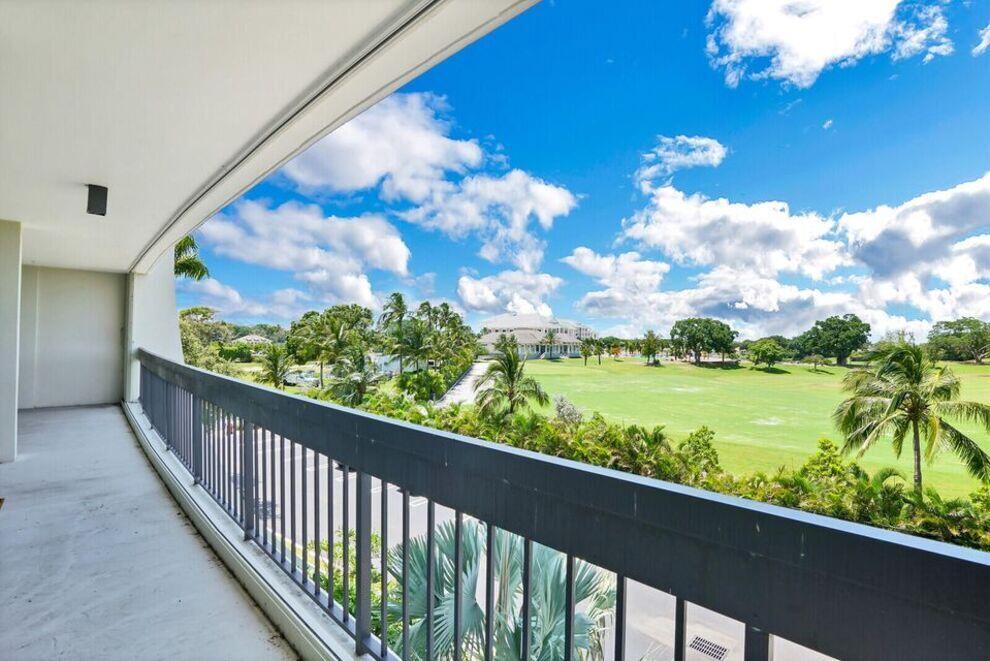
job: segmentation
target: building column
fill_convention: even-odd
[[[170,248],[146,274],[130,273],[127,280],[126,323],[124,370],[125,401],[137,401],[140,394],[140,365],[137,359],[137,349],[142,348],[179,363],[183,362],[179,331],[175,287],[174,265]]]
[[[20,223],[0,220],[0,463],[15,461],[17,453],[17,430],[20,312],[22,257],[22,240]]]

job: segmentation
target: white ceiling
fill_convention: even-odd
[[[422,71],[533,4],[537,0],[337,0],[333,1],[59,2],[0,0],[0,219],[23,222],[25,264],[113,271],[144,271],[180,237],[299,150]],[[109,187],[108,215],[99,218],[85,213],[87,182]]]

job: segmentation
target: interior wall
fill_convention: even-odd
[[[126,275],[120,274],[25,266],[22,273],[20,343],[19,409],[118,402],[123,397],[123,372]]]
[[[176,300],[173,252],[170,248],[146,274],[131,273],[127,277],[127,326],[125,354],[125,400],[136,401],[140,394],[140,365],[136,358],[137,349],[142,348],[176,362],[183,362]]]

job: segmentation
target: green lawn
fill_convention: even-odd
[[[598,411],[612,420],[647,425],[662,424],[676,440],[704,424],[714,430],[723,465],[732,472],[771,471],[782,465],[797,467],[814,451],[817,439],[825,436],[840,442],[829,416],[842,397],[840,383],[844,368],[827,367],[817,372],[806,366],[781,365],[777,374],[743,367],[732,369],[701,367],[679,363],[665,363],[659,367],[648,367],[640,360],[603,358],[601,367],[594,358],[584,367],[580,358],[555,361],[535,360],[527,362],[526,371],[539,379],[551,396],[563,394],[585,411]],[[977,485],[953,455],[943,453],[924,472],[926,483],[937,487],[946,496],[968,495]],[[952,365],[963,381],[963,398],[986,402],[990,400],[990,366]],[[909,477],[911,469],[909,453],[897,460],[888,444],[871,450],[860,462],[869,471],[883,465],[895,464]],[[990,450],[990,437],[967,424],[961,426]]]

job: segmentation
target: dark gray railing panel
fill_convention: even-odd
[[[363,471],[459,511],[747,623],[751,626],[839,658],[990,658],[990,554],[549,457],[367,414],[237,381],[171,362],[142,351],[140,357],[147,369],[222,408]]]

